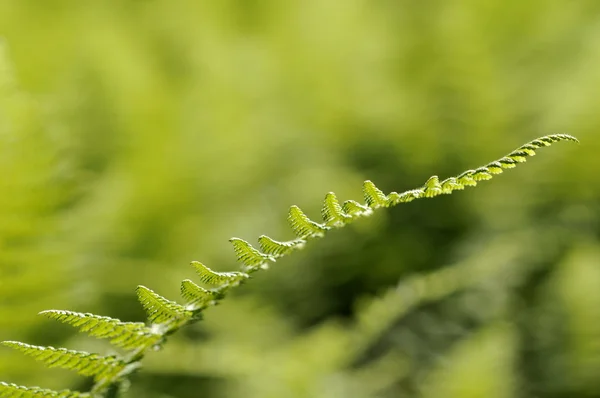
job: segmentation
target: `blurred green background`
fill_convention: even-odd
[[[362,180],[371,179],[385,192],[416,188],[434,173],[444,178],[488,162],[541,135],[567,132],[580,138],[582,145],[556,144],[522,166],[472,190],[398,206],[333,233],[259,275],[206,315],[206,320],[175,335],[161,351],[152,354],[133,381],[129,396],[157,398],[218,397],[530,397],[545,398],[600,397],[600,159],[600,2],[544,0],[389,1],[343,0],[99,1],[95,2],[0,0],[0,272],[0,338],[109,353],[112,347],[35,314],[53,308],[97,313],[134,321],[145,319],[133,291],[139,283],[176,300],[180,280],[194,277],[188,262],[196,259],[220,271],[237,267],[228,239],[233,235],[253,242],[262,233],[279,240],[293,237],[284,220],[289,205],[296,204],[317,220],[324,193],[334,190],[341,199],[359,199]],[[89,381],[59,370],[49,370],[23,355],[0,349],[0,381],[54,388],[88,389]]]

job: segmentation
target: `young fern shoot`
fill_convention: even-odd
[[[257,238],[260,250],[243,240],[235,237],[230,240],[237,258],[242,263],[240,272],[216,272],[196,260],[191,264],[205,288],[188,279],[181,282],[181,294],[186,304],[176,303],[143,286],[137,288],[138,299],[148,314],[148,325],[137,322],[123,322],[117,319],[92,314],[60,310],[51,310],[40,312],[45,316],[77,328],[93,337],[109,339],[110,343],[127,351],[125,356],[106,356],[61,348],[36,346],[14,341],[6,341],[1,344],[19,350],[51,367],[59,367],[75,371],[85,376],[93,377],[94,385],[88,393],[68,390],[56,391],[34,387],[26,387],[0,382],[0,398],[106,398],[115,397],[121,386],[140,366],[146,352],[150,349],[161,348],[168,336],[186,325],[201,319],[203,311],[221,301],[230,289],[238,286],[246,281],[252,273],[268,268],[269,264],[304,247],[308,240],[324,237],[329,230],[342,227],[358,218],[371,215],[375,209],[410,202],[416,199],[430,198],[471,187],[521,163],[535,155],[537,150],[560,141],[579,142],[575,137],[565,134],[555,134],[536,139],[518,148],[507,155],[486,165],[440,181],[439,176],[431,176],[421,187],[400,193],[392,192],[386,195],[369,180],[363,183],[364,204],[351,200],[340,203],[334,192],[326,195],[321,213],[323,223],[312,221],[297,205],[289,209],[288,220],[292,230],[298,238],[288,241],[277,241],[264,235]]]

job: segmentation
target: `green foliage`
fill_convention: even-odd
[[[324,224],[310,220],[296,205],[290,208],[288,221],[298,239],[287,242],[277,242],[265,236],[259,237],[259,245],[268,253],[262,253],[242,239],[232,237],[231,242],[243,272],[216,272],[199,262],[192,262],[201,282],[213,286],[209,291],[188,280],[182,281],[181,292],[188,305],[184,306],[168,299],[143,286],[137,288],[138,299],[147,313],[150,328],[138,323],[125,323],[116,319],[88,314],[51,310],[43,313],[51,318],[73,325],[95,337],[111,338],[117,346],[133,350],[129,356],[105,356],[60,348],[35,346],[9,340],[2,344],[21,351],[43,362],[50,367],[62,367],[94,378],[95,384],[92,389],[92,396],[104,397],[117,386],[124,382],[140,365],[146,350],[157,345],[158,339],[163,344],[167,336],[201,317],[202,310],[224,298],[227,291],[249,278],[250,273],[267,268],[267,264],[295,249],[303,247],[306,239],[323,237],[327,231],[344,226],[357,218],[371,215],[374,208],[387,207],[421,198],[431,198],[470,186],[476,186],[479,181],[489,180],[494,175],[525,161],[527,157],[535,155],[537,149],[564,140],[578,142],[576,138],[565,134],[556,134],[539,138],[519,148],[497,161],[440,182],[437,176],[430,177],[422,187],[398,194],[393,192],[387,196],[370,181],[365,181],[363,187],[365,205],[349,201],[340,206],[334,194],[330,193],[326,195],[322,213]],[[440,289],[440,276],[433,276],[428,280],[419,282],[420,292],[416,297],[417,303],[448,294],[457,288],[451,284]],[[2,384],[6,389],[5,396],[60,396],[71,393],[49,392],[35,388],[28,389]],[[450,278],[445,272],[441,279],[458,281],[457,277]],[[379,321],[390,317],[377,316]]]
[[[588,0],[574,2],[501,0],[456,2],[370,2],[365,0],[247,1],[107,1],[85,3],[0,1],[0,31],[10,55],[7,72],[13,89],[0,93],[0,338],[101,353],[114,353],[107,340],[91,339],[73,327],[31,315],[48,308],[63,308],[141,322],[146,314],[131,294],[139,283],[176,302],[180,280],[188,278],[208,290],[184,264],[197,258],[217,272],[237,269],[228,238],[241,237],[266,254],[253,239],[263,233],[284,242],[294,238],[283,215],[293,203],[317,223],[324,193],[334,190],[341,205],[347,197],[362,200],[361,183],[369,178],[385,193],[419,186],[434,173],[444,178],[496,158],[501,150],[550,132],[573,132],[586,145],[544,154],[529,165],[465,195],[446,195],[380,212],[333,234],[255,277],[199,322],[170,337],[165,350],[148,353],[126,396],[150,398],[320,398],[380,398],[475,394],[493,397],[591,397],[599,390],[597,292],[597,253],[577,255],[582,247],[600,248],[600,186],[598,182],[600,131],[600,53],[598,49],[600,1]],[[0,346],[0,379],[18,384],[87,391],[91,382],[71,371],[48,370],[20,352]],[[411,302],[352,365],[337,360],[355,320],[367,312],[361,303],[382,301],[392,308],[373,312],[370,322]],[[480,283],[459,286],[456,292],[420,303],[409,300],[438,285],[458,286],[453,280],[436,280],[428,290],[422,280],[442,270],[460,267],[465,263],[480,265]],[[395,290],[395,281],[410,282],[411,289]]]
[[[63,139],[60,123],[38,100],[37,96],[22,88],[17,78],[9,52],[8,43],[0,36],[0,340],[8,339],[14,331],[24,335],[34,333],[40,325],[40,319],[24,315],[39,311],[51,300],[56,306],[66,305],[72,298],[74,282],[79,275],[73,264],[72,248],[64,247],[64,210],[77,198],[80,187],[79,178],[71,163],[72,158]],[[0,372],[3,378],[27,371],[27,365],[18,359],[22,356],[8,351],[0,362]],[[86,302],[94,295],[86,295],[80,302]]]

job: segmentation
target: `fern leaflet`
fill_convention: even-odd
[[[153,323],[165,323],[178,320],[191,318],[193,314],[183,306],[180,305],[163,297],[151,290],[145,287],[140,285],[136,290],[140,302],[148,314],[148,319]]]
[[[301,239],[312,237],[323,237],[325,232],[328,230],[328,227],[315,222],[309,219],[302,211],[299,207],[294,205],[290,208],[288,218],[289,223],[292,229],[297,236]]]
[[[79,328],[80,331],[85,332],[94,337],[111,339],[110,342],[114,345],[127,350],[135,349],[140,346],[150,345],[161,339],[160,335],[155,333],[143,323],[139,322],[122,322],[118,319],[86,313],[81,313],[63,310],[47,310],[39,313],[50,318],[70,325]]]
[[[262,251],[275,257],[280,257],[288,254],[295,250],[302,249],[307,241],[300,239],[286,242],[282,242],[276,241],[265,235],[261,235],[258,240],[260,246]]]
[[[322,217],[326,225],[338,227],[343,226],[347,222],[352,220],[351,216],[345,213],[336,196],[332,191],[325,196],[323,207],[321,211]]]
[[[75,371],[80,374],[86,376],[93,376],[96,380],[100,380],[112,378],[118,375],[126,366],[125,362],[113,356],[103,356],[82,351],[68,350],[64,348],[60,348],[36,346],[14,341],[6,341],[1,344],[21,351],[37,360],[41,361],[47,366],[51,368],[56,367]]]
[[[246,267],[248,271],[254,271],[260,268],[266,268],[270,260],[272,262],[276,260],[271,256],[260,252],[247,242],[238,238],[231,238],[230,241],[233,245],[238,260],[242,262]]]
[[[241,272],[217,272],[212,270],[203,264],[194,260],[191,264],[195,269],[202,282],[206,284],[219,286],[226,287],[236,286],[242,281],[248,278],[250,276],[248,274]]]
[[[8,383],[0,382],[0,397],[5,398],[82,398],[91,398],[90,393],[83,393],[69,390],[55,391],[47,389],[43,389],[38,387],[26,387]]]
[[[372,208],[383,207],[387,207],[388,203],[388,199],[384,193],[380,189],[376,187],[374,183],[368,180],[363,183],[363,192],[366,204]]]
[[[184,299],[189,302],[188,307],[189,309],[190,305],[193,310],[197,310],[205,307],[209,305],[219,298],[218,294],[213,291],[208,290],[201,287],[196,284],[187,278],[186,280],[182,281],[181,288],[181,294]]]

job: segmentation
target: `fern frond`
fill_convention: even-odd
[[[263,254],[253,247],[250,243],[238,238],[231,238],[230,241],[233,245],[238,260],[242,262],[248,270],[255,270],[259,268],[268,268],[268,262],[274,262],[275,258],[267,254]]]
[[[240,272],[217,272],[212,270],[206,266],[201,263],[196,261],[192,261],[191,264],[195,269],[202,283],[213,285],[222,286],[235,286],[241,282],[249,277],[248,274]]]
[[[339,227],[352,220],[352,217],[345,213],[342,208],[336,196],[333,192],[329,192],[331,193],[326,194],[321,212],[322,217],[325,222],[326,226],[334,226]]]
[[[214,292],[203,288],[199,286],[187,278],[186,280],[182,281],[181,288],[181,295],[188,303],[194,307],[194,309],[203,308],[211,304],[214,300],[218,298],[217,294]]]
[[[258,239],[258,242],[263,252],[271,255],[275,257],[283,256],[288,254],[295,250],[302,249],[307,241],[300,239],[292,240],[294,241],[282,242],[276,241],[265,235],[261,235]]]
[[[124,361],[118,359],[114,356],[102,356],[95,354],[82,351],[77,351],[60,348],[37,346],[15,341],[5,341],[1,344],[20,351],[42,362],[47,366],[51,368],[56,367],[75,371],[84,376],[92,376],[97,380],[101,380],[117,376],[127,365]]]
[[[138,299],[146,311],[150,322],[155,323],[164,323],[176,320],[188,319],[192,317],[192,312],[188,310],[183,306],[165,298],[144,286],[137,286],[136,292],[138,296]]]
[[[202,283],[217,286],[210,290],[199,286],[190,280],[183,280],[180,292],[189,305],[183,306],[163,297],[143,286],[137,287],[137,294],[152,323],[166,324],[167,327],[149,328],[141,323],[127,323],[116,319],[89,314],[54,310],[41,312],[46,316],[74,326],[94,337],[109,338],[114,345],[134,351],[121,358],[111,356],[103,357],[96,354],[59,348],[35,346],[13,341],[3,342],[7,346],[20,350],[51,367],[60,367],[74,370],[83,375],[95,377],[96,382],[90,393],[45,390],[37,387],[28,388],[0,382],[0,397],[86,398],[107,392],[136,369],[148,348],[185,325],[197,320],[201,310],[214,304],[225,296],[227,289],[238,285],[250,276],[245,272],[216,272],[194,260],[192,264],[198,274]],[[327,194],[321,211],[324,224],[311,221],[296,205],[290,208],[288,220],[298,239],[286,242],[279,242],[263,235],[258,240],[261,252],[245,241],[237,238],[231,238],[238,260],[243,262],[247,271],[256,271],[278,258],[304,246],[307,238],[320,237],[333,227],[340,227],[358,217],[371,215],[375,208],[392,206],[422,198],[430,198],[476,185],[480,181],[487,180],[507,169],[513,168],[535,154],[538,149],[563,140],[578,142],[577,138],[564,134],[556,134],[539,138],[521,146],[507,155],[486,165],[440,181],[437,175],[430,177],[422,187],[401,193],[392,192],[387,196],[370,181],[364,181],[363,190],[366,205],[352,200],[345,201],[341,206],[334,193]],[[430,285],[437,286],[441,285],[436,278]],[[444,289],[436,289],[432,294],[444,293]],[[415,284],[420,291],[422,282]],[[424,296],[415,296],[422,300]]]
[[[19,386],[19,385],[0,382],[0,397],[5,398],[91,398],[90,393],[83,393],[75,391],[67,390],[56,391],[48,389],[44,389],[39,387],[31,387]]]
[[[386,207],[388,204],[388,199],[386,195],[378,188],[375,185],[372,181],[366,180],[363,184],[363,192],[365,201],[367,205],[371,208]]]
[[[132,350],[142,346],[150,345],[161,339],[160,335],[155,333],[143,323],[139,322],[122,322],[118,319],[86,313],[82,313],[63,310],[48,310],[40,312],[40,314],[63,323],[65,323],[77,328],[81,331],[88,333],[91,337],[105,338],[109,339],[112,344],[127,350]]]
[[[289,213],[288,218],[289,223],[295,234],[301,239],[312,237],[322,237],[329,227],[322,225],[311,220],[305,215],[299,207],[294,205],[295,206],[291,206]]]

